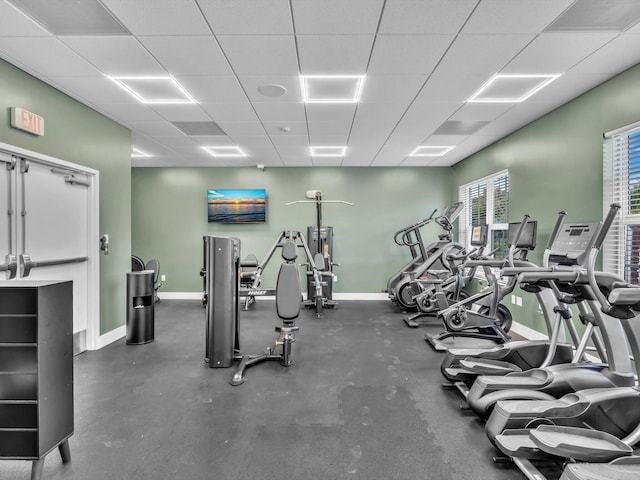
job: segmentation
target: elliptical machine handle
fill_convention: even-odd
[[[613,223],[618,212],[621,208],[621,204],[613,203],[610,207],[609,211],[598,233],[595,241],[593,247],[599,250],[602,246],[607,235]]]
[[[525,214],[521,223],[519,227],[514,236],[511,246],[509,250],[508,258],[508,262],[509,266],[514,266],[514,262],[513,257],[516,250],[518,242],[531,215]]]
[[[546,248],[547,251],[551,249],[564,222],[565,216],[566,218],[567,212],[565,211],[558,212],[558,217],[549,237]]]

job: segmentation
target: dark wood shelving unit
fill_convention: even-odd
[[[37,480],[41,477],[45,456],[58,446],[64,464],[70,461],[69,438],[73,433],[73,309],[72,282],[36,281],[0,281],[0,459],[33,460],[31,479]]]

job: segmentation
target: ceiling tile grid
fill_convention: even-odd
[[[612,11],[611,18],[621,18],[619,27],[600,13],[592,15],[583,0],[347,0],[95,0],[94,10],[103,9],[119,23],[119,34],[105,35],[79,23],[70,35],[59,36],[47,31],[37,12],[22,12],[19,1],[0,0],[0,57],[131,129],[133,146],[153,156],[131,159],[134,166],[234,165],[301,166],[450,166],[640,62],[640,18],[629,18],[630,13]],[[562,74],[555,81],[522,103],[469,103],[470,96],[496,74]],[[303,102],[299,75],[366,75],[358,103],[314,104]],[[196,102],[192,104],[143,104],[107,77],[111,76],[174,77]],[[187,136],[170,122],[214,122],[223,132],[219,136]],[[239,146],[247,155],[246,159],[214,158],[200,147],[210,145]],[[438,144],[455,147],[442,157],[408,157],[417,146]],[[311,158],[309,146],[347,146],[345,157]],[[69,8],[64,21],[73,22],[74,9]]]

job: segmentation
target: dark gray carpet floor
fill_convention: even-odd
[[[97,352],[87,352],[75,358],[75,434],[70,440],[72,463],[63,466],[56,450],[46,458],[43,480],[143,480],[182,479],[186,480],[341,479],[357,480],[428,479],[446,480],[523,478],[513,467],[494,465],[490,459],[496,452],[484,435],[484,425],[471,414],[459,411],[461,399],[455,391],[441,390],[440,356],[422,340],[422,334],[439,328],[407,329],[401,315],[389,302],[341,302],[337,310],[327,310],[320,320],[309,310],[303,311],[298,323],[301,329],[294,346],[295,364],[287,369],[272,361],[248,369],[246,383],[235,388],[228,384],[233,369],[209,369],[204,363],[204,312],[199,301],[164,301],[156,305],[156,341],[142,346],[126,346],[123,339]],[[275,339],[274,326],[277,322],[274,302],[262,301],[241,316],[241,345],[244,353],[259,353]],[[30,463],[24,461],[0,461],[1,480],[29,479]]]

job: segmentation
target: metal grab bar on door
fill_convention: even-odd
[[[19,255],[21,277],[27,277],[30,273],[31,269],[35,268],[53,266],[75,263],[81,263],[87,261],[89,257],[78,257],[62,259],[39,261],[33,261],[29,254],[23,253]]]

